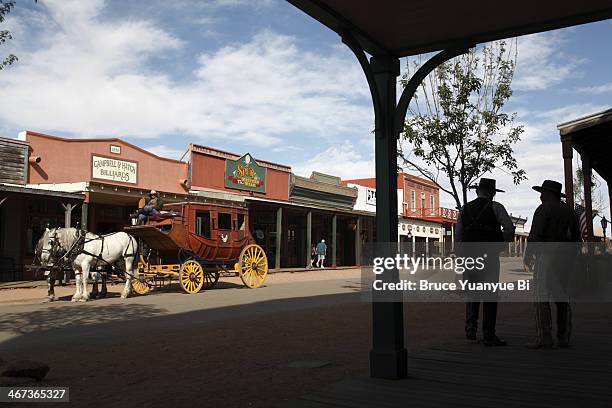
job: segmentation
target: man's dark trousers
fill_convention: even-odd
[[[483,313],[482,322],[484,339],[491,339],[495,337],[495,332],[497,309],[497,296],[489,292],[485,293],[479,293],[475,294],[470,298],[474,300],[466,303],[466,329],[477,329],[480,305],[481,301],[483,304]],[[488,254],[485,263],[485,267],[483,271],[473,271],[467,272],[465,278],[471,282],[484,282],[495,283],[499,282],[500,270],[499,254]]]

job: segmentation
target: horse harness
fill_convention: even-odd
[[[114,262],[113,264],[104,259],[103,256],[105,238],[116,233],[97,236],[96,238],[86,239],[86,231],[78,230],[78,236],[69,249],[60,257],[58,262],[63,262],[69,259],[74,260],[78,255],[83,254],[90,256],[96,260],[92,268],[96,269],[100,260],[108,266],[115,270]],[[129,239],[129,243],[123,254],[123,258],[130,257],[135,257],[137,254],[134,247],[134,240],[130,235]],[[85,244],[98,240],[102,241],[101,242],[99,254],[94,254],[84,249]],[[59,250],[63,250],[61,244],[57,238],[57,231],[54,237],[54,241],[58,248],[54,250],[52,245],[51,250],[45,250],[52,254]],[[123,271],[134,279],[134,276],[125,270]],[[81,272],[75,271],[75,275],[80,275]],[[131,249],[133,253],[128,253]],[[97,273],[102,273],[98,271]]]

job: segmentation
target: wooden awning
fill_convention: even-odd
[[[612,183],[612,107],[610,109],[577,119],[558,125],[561,138],[569,138],[574,149],[584,157],[585,156],[589,158],[592,168],[603,178],[609,183]]]
[[[348,30],[356,37],[362,48],[371,55],[389,54],[401,57],[450,48],[463,43],[473,44],[571,26],[606,19],[612,17],[612,2],[608,0],[585,0],[581,1],[553,0],[515,0],[506,2],[487,0],[468,0],[464,1],[448,0],[431,1],[427,0],[287,0],[337,33]]]

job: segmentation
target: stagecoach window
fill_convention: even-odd
[[[227,213],[218,213],[218,229],[221,230],[231,230],[231,214]]]
[[[238,230],[241,231],[245,230],[245,215],[243,214],[238,214],[237,221],[238,219]]]
[[[211,236],[210,215],[210,211],[196,211],[196,234],[208,238],[212,237]]]

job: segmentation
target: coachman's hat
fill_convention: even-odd
[[[562,191],[562,184],[558,182],[551,180],[544,180],[541,186],[534,186],[532,187],[534,190],[539,192],[548,191],[552,192],[560,196],[565,198],[566,196]]]
[[[156,190],[152,190],[147,194],[150,196],[157,195],[157,191]]]
[[[482,178],[479,180],[479,184],[470,186],[469,188],[474,189],[480,188],[481,189],[492,191],[501,192],[506,192],[503,190],[497,189],[496,186],[496,180],[494,179],[486,178]]]

